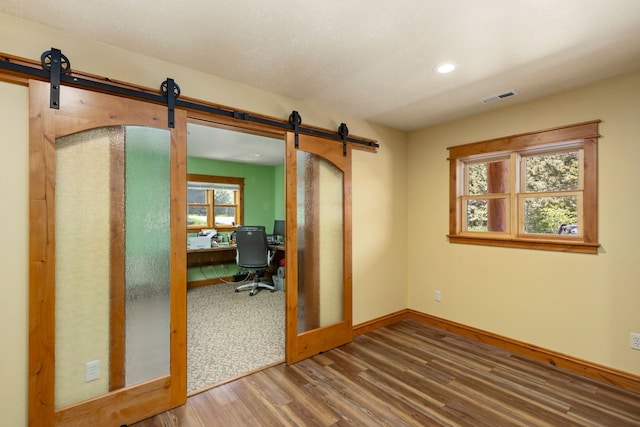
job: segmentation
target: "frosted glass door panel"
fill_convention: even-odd
[[[169,339],[170,335],[169,274],[170,221],[169,194],[169,132],[150,128],[115,126],[87,131],[56,139],[55,241],[56,247],[55,272],[55,407],[59,408],[107,393],[123,386],[169,374]]]
[[[125,335],[126,339],[125,368],[127,386],[168,374],[170,370],[170,208],[170,136],[168,131],[141,127],[127,127],[125,146],[126,199],[125,204],[126,219],[125,224],[125,270],[126,320]]]
[[[56,248],[55,271],[55,322],[56,328],[55,399],[57,408],[109,392],[109,372],[110,236],[110,141],[121,139],[122,129],[107,128],[68,136],[56,140],[56,195],[55,236]],[[89,362],[97,362],[99,369],[99,378],[87,382],[85,378],[85,365]]]
[[[344,320],[343,304],[344,292],[344,263],[343,172],[328,161],[317,155],[302,151],[297,151],[297,197],[298,275],[298,332],[300,333],[337,323]]]

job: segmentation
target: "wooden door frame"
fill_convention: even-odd
[[[176,128],[170,129],[171,172],[170,176],[171,200],[170,298],[171,303],[170,352],[170,375],[126,388],[56,410],[54,396],[55,366],[55,143],[57,134],[69,134],[96,127],[134,124],[158,128],[167,121],[166,108],[145,102],[61,86],[61,110],[55,110],[48,107],[49,84],[32,80],[30,84],[30,157],[29,206],[30,212],[29,291],[29,424],[36,426],[71,425],[115,425],[139,420],[184,403],[186,399],[186,278],[184,273],[186,266],[186,192],[175,190],[186,186],[186,110],[175,110]],[[107,111],[106,106],[117,100],[118,108]]]
[[[111,190],[110,205],[112,209],[110,228],[111,237],[110,254],[110,319],[109,358],[109,392],[125,387],[126,382],[125,365],[125,243],[125,233],[124,218],[125,202],[124,198],[125,190],[124,167],[124,160],[125,141],[123,137],[116,141],[112,141],[112,146],[110,150],[111,163],[110,186]]]

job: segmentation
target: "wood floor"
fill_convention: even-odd
[[[134,424],[135,427],[179,426],[189,427],[222,426],[512,426],[640,426],[640,395],[623,389],[566,371],[410,320],[406,320],[357,337],[349,344],[290,366],[278,365],[189,398],[187,405]]]

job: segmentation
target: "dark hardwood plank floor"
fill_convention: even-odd
[[[410,320],[406,320],[357,337],[349,344],[290,366],[278,365],[191,397],[184,406],[132,425],[138,427],[182,426],[191,427],[226,426],[549,426],[640,426],[640,395],[627,390],[564,370]]]

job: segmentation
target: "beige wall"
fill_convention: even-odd
[[[640,352],[629,349],[629,331],[640,332],[640,258],[634,244],[640,237],[640,227],[633,224],[640,207],[635,171],[640,151],[640,73],[620,77],[516,107],[509,107],[479,116],[411,133],[407,139],[407,134],[304,103],[95,42],[87,41],[0,14],[0,52],[36,59],[51,46],[61,49],[75,69],[156,88],[169,76],[179,84],[184,95],[284,118],[294,109],[301,113],[304,123],[335,129],[342,122],[347,123],[352,134],[378,139],[381,144],[378,154],[355,151],[353,158],[353,297],[354,323],[357,324],[407,307],[635,374],[640,374]],[[602,247],[598,256],[448,244],[446,237],[448,226],[448,168],[446,147],[479,140],[585,121],[602,118],[599,152],[599,230]],[[28,125],[26,88],[0,82],[0,124],[3,128],[0,162],[2,196],[0,254],[2,269],[0,308],[0,338],[4,345],[0,354],[0,425],[25,425],[27,377],[27,239]],[[433,302],[434,290],[442,291],[442,303]]]
[[[405,133],[373,125],[361,135],[377,135],[381,144],[377,154],[353,150],[353,301],[354,325],[400,310],[407,308],[407,174],[407,147]]]
[[[347,123],[351,134],[376,139],[381,143],[378,155],[355,150],[353,157],[353,311],[355,324],[405,308],[407,291],[406,174],[407,159],[406,134],[324,109],[172,64],[66,34],[0,14],[0,52],[38,60],[42,52],[54,47],[60,49],[68,58],[73,69],[156,88],[168,77],[173,78],[181,88],[182,95],[201,99],[286,119],[293,109],[299,111],[305,124],[337,129],[341,122]],[[0,82],[0,124],[3,129],[0,162],[2,196],[0,252],[2,263],[2,281],[0,301],[0,325],[2,348],[0,352],[0,425],[25,426],[27,401],[27,360],[28,314],[27,292],[28,278],[28,223],[27,200],[28,164],[28,109],[26,88]]]
[[[0,380],[0,425],[11,425],[20,426],[27,425],[24,421],[27,401],[28,286],[28,195],[28,144],[28,101],[26,88],[0,82],[0,151],[0,179],[2,206],[0,210]]]
[[[640,236],[640,224],[637,218],[640,207],[637,172],[640,155],[640,73],[635,73],[514,107],[507,107],[493,112],[411,133],[409,137],[409,288],[408,299],[410,308],[638,375],[640,371],[640,351],[630,350],[630,332],[640,332],[640,258],[637,247]],[[599,254],[589,255],[464,245],[448,243],[448,176],[447,147],[487,139],[586,121],[601,118],[599,152]],[[434,290],[442,291],[442,302],[434,302]]]

